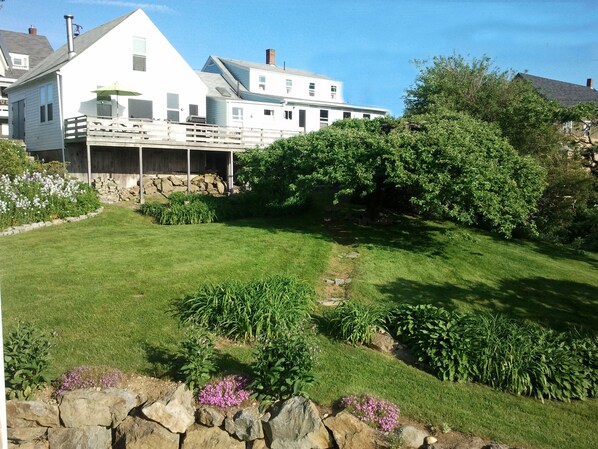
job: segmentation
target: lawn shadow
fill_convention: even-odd
[[[161,345],[154,345],[147,343],[142,343],[142,348],[145,352],[146,358],[150,365],[144,374],[154,377],[161,378],[168,378],[179,381],[179,380],[183,380],[180,373],[180,368],[184,365],[184,361],[180,354],[177,354],[176,349],[171,346]]]
[[[414,304],[430,303],[451,310],[467,308],[505,314],[515,318],[537,322],[551,328],[563,331],[570,330],[575,327],[591,331],[598,329],[598,289],[593,285],[570,281],[535,277],[531,278],[503,280],[497,288],[481,283],[470,283],[464,287],[446,283],[442,284],[430,284],[404,279],[399,279],[378,289],[387,301],[399,303],[404,302]]]
[[[216,359],[215,363],[218,373],[222,373],[224,375],[237,374],[241,374],[249,378],[252,371],[250,365],[241,361],[229,354],[218,351],[216,351]]]

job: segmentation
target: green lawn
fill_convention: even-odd
[[[158,225],[128,209],[112,206],[99,216],[85,221],[42,229],[15,236],[0,237],[3,320],[7,333],[16,318],[34,321],[45,330],[57,332],[52,370],[55,375],[75,366],[86,364],[106,364],[125,370],[159,375],[165,372],[180,334],[175,320],[167,313],[170,301],[194,290],[200,283],[234,278],[251,279],[271,274],[289,274],[317,286],[327,268],[329,256],[340,251],[319,218],[247,220],[218,224],[167,227]],[[400,224],[379,228],[347,226],[340,243],[361,254],[355,261],[350,296],[376,303],[391,304],[397,301],[431,302],[452,308],[498,310],[564,330],[571,325],[597,329],[598,295],[598,257],[532,243],[498,240],[490,235],[448,224],[404,218]],[[345,394],[369,392],[397,402],[404,415],[435,425],[446,423],[452,428],[521,447],[539,449],[560,449],[568,447],[597,447],[598,400],[571,403],[545,402],[499,393],[479,385],[447,383],[395,359],[367,349],[347,346],[321,335],[317,383],[311,390],[312,399],[329,406]],[[246,370],[251,359],[251,348],[240,345],[227,345],[220,353],[220,366]]]

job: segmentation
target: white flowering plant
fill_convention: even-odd
[[[80,215],[97,209],[100,205],[98,195],[92,188],[81,182],[56,174],[47,174],[26,171],[26,172],[12,176],[5,174],[0,174],[0,229],[22,224]]]

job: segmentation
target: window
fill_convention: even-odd
[[[261,90],[265,90],[266,86],[266,78],[264,75],[260,75],[259,78],[259,89]]]
[[[314,96],[315,94],[315,83],[309,83],[309,96]]]
[[[293,84],[291,79],[286,79],[286,91],[287,93],[291,93],[292,89],[292,84]]]
[[[322,123],[326,123],[328,122],[329,112],[328,110],[320,110],[320,122]]]
[[[370,119],[370,114],[363,114],[363,118],[366,119],[370,120],[368,119]]]
[[[189,115],[194,116],[198,116],[198,105],[194,104],[189,104]]]
[[[351,112],[343,112],[343,119],[350,119],[351,117]]]
[[[243,108],[237,107],[233,107],[232,110],[232,118],[233,120],[242,121],[243,119]]]
[[[337,94],[337,86],[333,85],[331,87],[331,98],[334,99],[336,98]]]
[[[265,109],[264,111],[264,115],[267,116],[274,116],[274,110],[269,109]]]
[[[14,54],[10,54],[11,59],[12,67],[16,69],[28,70],[29,68],[29,57],[26,55]]]
[[[133,70],[145,72],[146,70],[146,39],[142,37],[133,37]]]
[[[293,111],[291,110],[285,110],[284,113],[284,118],[288,120],[292,120],[293,116]]]
[[[40,87],[40,123],[49,122],[53,120],[53,86],[50,84]]]
[[[167,121],[178,122],[180,121],[179,112],[179,94],[175,93],[167,93]]]
[[[128,99],[128,110],[129,118],[140,119],[153,119],[153,105],[152,101],[148,100]]]

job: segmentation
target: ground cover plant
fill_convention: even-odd
[[[170,300],[197,290],[199,284],[225,282],[232,275],[245,282],[275,274],[295,277],[314,287],[321,284],[329,255],[338,244],[332,241],[321,215],[246,220],[179,227],[157,226],[149,218],[123,208],[108,206],[97,218],[0,238],[0,252],[11,264],[0,264],[5,332],[11,332],[11,318],[37,311],[36,324],[45,332],[56,332],[50,370],[53,377],[81,365],[109,365],[126,372],[156,373],[158,365],[176,354],[184,333],[173,316],[169,314]],[[381,227],[346,224],[345,232],[337,238],[347,250],[359,252],[348,295],[367,304],[393,307],[397,302],[432,303],[454,310],[502,311],[510,316],[535,321],[553,329],[596,328],[597,256],[552,246],[514,240],[505,242],[485,233],[449,224],[401,216],[396,223]],[[344,344],[323,334],[315,336],[319,350],[314,374],[317,381],[307,388],[308,395],[320,405],[330,406],[344,396],[368,393],[401,406],[401,415],[438,426],[446,422],[452,429],[531,449],[596,446],[595,423],[598,407],[595,399],[574,402],[544,401],[502,393],[477,384],[444,382],[422,370],[366,348]],[[219,348],[216,363],[220,372],[251,372],[254,355],[250,345],[228,343]]]
[[[79,389],[94,388],[114,388],[119,386],[122,378],[122,373],[117,369],[108,367],[96,366],[81,366],[72,369],[62,375],[60,383],[55,392],[56,397],[66,391],[71,391]]]
[[[348,411],[356,416],[362,421],[376,428],[385,432],[392,432],[399,424],[400,409],[397,405],[387,401],[378,399],[368,395],[359,395],[355,396],[347,396],[341,399],[341,405]]]

